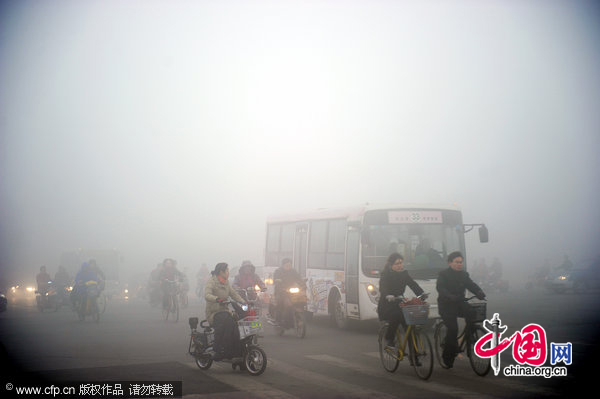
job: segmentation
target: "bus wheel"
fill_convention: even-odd
[[[331,298],[330,303],[330,314],[334,323],[338,328],[343,329],[348,328],[348,319],[345,312],[345,307],[340,295],[339,292],[336,291]]]

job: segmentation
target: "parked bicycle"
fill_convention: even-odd
[[[395,372],[401,360],[407,355],[412,366],[413,366],[418,377],[424,380],[429,379],[433,371],[433,348],[430,339],[423,329],[423,325],[427,324],[429,313],[429,304],[412,305],[406,304],[404,297],[400,296],[395,298],[402,309],[407,328],[403,339],[400,325],[396,330],[394,347],[387,346],[385,338],[389,325],[386,321],[379,331],[378,339],[380,356],[382,364],[385,370],[389,372]],[[427,294],[423,294],[417,299],[423,299],[427,297]]]
[[[491,368],[491,362],[490,358],[480,358],[475,352],[474,347],[478,340],[487,333],[481,324],[486,318],[486,311],[487,305],[485,301],[478,303],[468,303],[472,313],[465,318],[466,322],[464,327],[458,338],[459,353],[467,353],[471,366],[476,374],[480,376],[484,376],[488,374]],[[442,368],[448,368],[443,361],[442,356],[444,348],[444,344],[447,332],[447,328],[442,319],[438,319],[434,328],[434,339],[435,351],[438,361]],[[467,302],[477,297],[473,296],[464,300]]]
[[[168,321],[170,317],[172,321],[177,322],[179,318],[179,282],[172,280],[165,280],[165,303],[163,303],[163,316],[166,321]]]

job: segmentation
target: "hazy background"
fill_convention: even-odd
[[[593,1],[519,1],[4,1],[0,7],[0,257],[3,278],[32,280],[42,263],[54,274],[62,251],[80,248],[119,248],[129,270],[148,270],[165,257],[173,257],[190,270],[223,260],[235,266],[247,258],[262,264],[266,217],[274,213],[362,203],[414,202],[455,203],[463,208],[465,223],[487,223],[491,242],[479,245],[476,232],[469,233],[467,245],[471,258],[498,256],[507,270],[523,271],[547,259],[557,265],[566,253],[574,260],[597,254],[600,235],[600,7]]]

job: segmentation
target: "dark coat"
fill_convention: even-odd
[[[384,320],[391,309],[398,307],[398,302],[388,302],[385,296],[390,295],[398,296],[404,294],[407,285],[409,286],[414,293],[418,296],[424,292],[420,286],[415,282],[406,270],[399,272],[389,269],[381,273],[379,288],[380,292],[380,298],[378,304],[377,310],[380,320]]]
[[[465,290],[467,289],[479,297],[484,297],[483,290],[471,279],[466,271],[456,271],[449,267],[448,268],[440,272],[438,277],[436,286],[438,293],[438,304],[457,304],[463,302],[465,298]]]
[[[302,287],[304,286],[304,282],[301,276],[296,270],[292,268],[287,270],[282,267],[280,267],[274,271],[273,280],[281,280],[281,282],[275,282],[275,294],[278,295],[285,292],[288,289],[294,285],[298,284]]]

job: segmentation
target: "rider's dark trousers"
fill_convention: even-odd
[[[395,333],[400,323],[403,327],[405,331],[407,328],[402,310],[400,307],[393,307],[388,310],[383,316],[382,314],[382,319],[388,321],[388,328],[386,332],[386,337],[385,335],[386,340],[393,340],[395,337]]]
[[[444,344],[444,350],[442,356],[446,362],[453,361],[458,352],[458,344],[457,340],[458,332],[458,324],[457,317],[468,317],[470,314],[470,308],[467,302],[461,302],[459,303],[438,303],[439,307],[439,313],[443,321],[447,328],[447,332]]]
[[[239,357],[241,355],[240,344],[240,337],[237,323],[229,312],[220,312],[215,315],[213,320],[214,334],[214,349],[217,354],[225,358]]]

